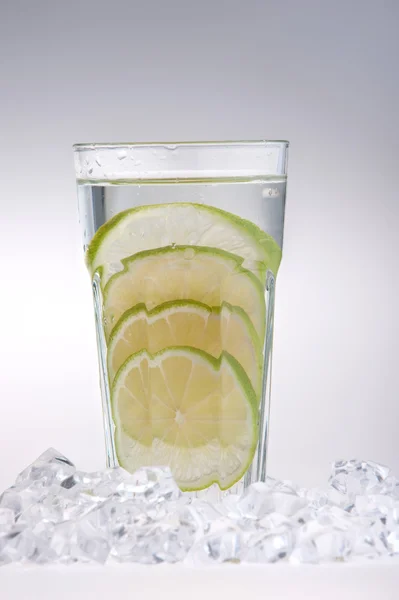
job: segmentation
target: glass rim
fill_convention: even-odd
[[[82,143],[73,145],[76,178],[80,181],[165,180],[215,179],[236,177],[286,176],[288,145],[288,141],[276,140],[240,140],[236,141],[162,142],[134,142]]]
[[[103,149],[109,149],[121,147],[145,147],[190,146],[238,146],[266,146],[271,145],[283,148],[289,148],[289,140],[257,139],[249,140],[209,140],[187,141],[179,141],[129,142],[81,142],[73,144],[74,151],[83,151]]]

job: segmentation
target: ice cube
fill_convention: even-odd
[[[111,548],[108,524],[101,510],[96,509],[83,516],[76,522],[74,534],[72,537],[71,555],[79,560],[97,562],[104,564],[108,558]]]
[[[0,537],[0,564],[5,564],[11,562],[17,562],[29,560],[33,557],[36,549],[36,543],[34,534],[29,530],[17,525],[6,534]]]
[[[132,527],[123,524],[113,530],[113,541],[112,556],[123,563],[129,561],[147,564],[155,564],[161,562],[168,562],[173,563],[183,560],[194,543],[197,524],[192,512],[188,509],[184,509],[170,514],[161,521]]]
[[[247,544],[247,549],[245,553],[245,561],[249,562],[264,563],[273,563],[284,559],[289,556],[293,548],[294,538],[292,530],[286,527],[281,527],[275,530],[271,533],[256,533],[246,540]]]
[[[282,491],[276,490],[272,492],[272,496],[274,511],[287,517],[290,517],[294,515],[304,508],[308,504],[306,499],[302,498],[295,493],[290,491]]]
[[[15,520],[17,520],[23,512],[36,502],[40,501],[46,495],[46,491],[43,487],[41,481],[34,481],[32,482],[26,482],[19,487],[13,486],[5,490],[0,497],[0,508],[6,508],[12,510],[14,514]]]
[[[78,558],[72,554],[71,549],[73,543],[76,543],[75,528],[75,524],[71,521],[66,521],[61,523],[54,525],[53,532],[49,545],[49,554],[53,555],[55,561],[67,564],[77,562]]]
[[[352,549],[352,558],[375,558],[386,553],[386,547],[384,541],[386,538],[385,532],[377,533],[373,527],[367,527],[362,530],[351,532],[352,542],[351,541]]]
[[[130,475],[123,469],[119,468],[110,468],[102,471],[92,472],[86,472],[78,471],[62,482],[61,486],[70,491],[71,497],[75,494],[85,494],[94,498],[100,501],[105,499],[116,493],[118,485]]]
[[[384,482],[390,474],[390,468],[371,461],[361,461],[354,459],[346,461],[343,460],[334,462],[329,482],[332,487],[342,494],[351,498],[368,493],[378,493],[383,490]]]
[[[354,505],[354,512],[358,515],[363,516],[376,517],[378,518],[386,516],[393,510],[395,503],[395,499],[387,495],[377,494],[371,494],[366,496],[364,495],[356,497]]]
[[[315,564],[319,562],[319,556],[316,544],[313,540],[307,540],[296,546],[290,555],[289,558],[290,563],[295,564]]]
[[[389,475],[383,482],[381,485],[381,489],[380,493],[386,495],[390,496],[399,501],[399,480],[395,477],[393,475]]]
[[[319,555],[322,560],[342,561],[347,559],[351,551],[350,537],[346,532],[338,531],[332,528],[325,528],[327,529],[313,540],[315,544]]]
[[[15,523],[15,514],[13,510],[9,508],[0,508],[0,535],[7,533],[14,527]]]
[[[386,537],[386,546],[391,554],[399,554],[399,527],[397,530],[389,532]]]
[[[246,490],[241,498],[237,503],[237,509],[239,514],[246,519],[255,520],[261,519],[263,517],[267,514],[274,511],[274,501],[268,484],[260,482],[253,484]]]
[[[328,495],[325,491],[313,488],[306,491],[304,497],[307,501],[310,508],[318,510],[329,504],[329,499]]]
[[[241,558],[242,542],[242,534],[234,528],[230,527],[213,534],[200,539],[191,552],[190,557],[195,564],[211,564],[231,562],[235,563],[240,562]]]
[[[181,493],[172,476],[170,469],[166,467],[143,467],[122,481],[117,487],[117,493],[125,498],[140,500],[150,503],[155,503],[176,500],[180,497]]]
[[[19,474],[16,480],[16,485],[19,486],[20,484],[25,482],[40,481],[45,485],[50,485],[56,482],[60,483],[75,472],[75,466],[66,457],[56,450],[52,448],[50,448],[42,454],[30,465]]]
[[[207,502],[199,500],[186,508],[186,510],[192,515],[193,520],[197,523],[197,527],[205,534],[209,532],[213,524],[225,521],[227,516],[222,513],[223,508],[221,505],[213,506]]]

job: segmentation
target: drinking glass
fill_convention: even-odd
[[[196,492],[210,487],[240,491],[254,481],[265,480],[270,399],[275,283],[282,252],[287,170],[287,141],[253,141],[161,143],[90,143],[74,145],[79,208],[85,256],[93,291],[107,462],[108,467],[119,465],[132,472],[143,466],[169,466],[181,490]]]

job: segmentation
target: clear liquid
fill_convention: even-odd
[[[121,211],[141,205],[160,204],[179,202],[189,202],[208,205],[228,211],[242,218],[248,219],[274,238],[278,245],[282,248],[286,185],[286,177],[267,177],[260,179],[194,180],[190,182],[184,181],[152,181],[92,182],[78,182],[79,215],[83,231],[83,238],[85,250],[99,227]]]
[[[185,202],[209,205],[248,220],[273,237],[277,244],[282,248],[286,182],[286,178],[267,178],[243,179],[164,181],[150,181],[90,182],[86,181],[78,182],[79,213],[83,232],[84,249],[86,250],[97,230],[110,219],[122,211],[139,206]],[[264,337],[261,341],[263,346],[263,359],[262,390],[259,396],[259,437],[258,446],[251,466],[241,481],[228,491],[236,492],[253,481],[265,479],[266,473],[267,437],[270,390],[270,376],[273,327],[274,291],[274,275],[269,271],[265,280],[266,328]],[[112,421],[107,366],[107,352],[106,335],[104,329],[104,311],[102,290],[99,276],[95,274],[93,278],[93,287],[99,355],[100,372],[108,466],[116,466],[118,462],[114,437],[115,426]]]

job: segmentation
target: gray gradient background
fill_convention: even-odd
[[[399,4],[397,0],[277,1],[89,1],[2,0],[0,7],[1,263],[0,488],[11,482],[14,474],[49,445],[54,445],[85,469],[101,468],[104,452],[90,287],[83,260],[79,231],[71,144],[78,141],[268,138],[289,139],[291,143],[284,256],[278,281],[269,466],[270,474],[316,485],[327,477],[330,462],[337,457],[365,457],[391,464],[399,475],[399,433],[398,186],[398,34]]]

